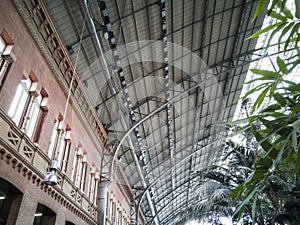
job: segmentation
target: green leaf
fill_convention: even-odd
[[[252,22],[255,20],[262,10],[265,3],[265,0],[260,0],[257,5],[254,16],[253,17]]]
[[[231,137],[241,133],[246,130],[250,128],[251,126],[252,125],[248,124],[244,126],[235,131],[231,136]]]
[[[252,73],[261,75],[265,77],[267,77],[271,79],[275,79],[277,78],[279,74],[276,72],[268,70],[264,70],[253,68],[255,69],[250,69],[250,70]]]
[[[281,105],[277,104],[272,104],[270,105],[266,108],[262,110],[263,112],[266,111],[271,111],[271,112],[281,109]]]
[[[284,97],[283,98],[282,94],[278,93],[275,93],[273,96],[276,102],[277,101],[282,107],[286,106],[286,101]]]
[[[284,79],[285,80],[281,80],[284,82],[290,85],[296,85],[296,83],[292,81]]]
[[[289,30],[294,26],[295,22],[292,22],[289,24],[283,29],[281,34],[278,40],[278,47],[280,50],[280,44],[282,44],[282,42],[281,41],[284,36],[285,35],[286,35]]]
[[[294,149],[295,153],[297,150],[297,144],[298,146],[297,141],[297,131],[294,129],[292,133],[292,142]]]
[[[285,42],[284,49],[285,52],[289,44],[291,44],[293,41],[294,43],[293,38],[293,37],[295,33],[297,34],[299,30],[300,24],[300,23],[297,23],[293,28],[291,31],[290,35],[289,36]]]
[[[294,100],[289,97],[286,97],[287,103],[288,106],[291,107],[295,107],[296,103],[293,101]]]
[[[286,89],[292,92],[296,92],[300,90],[300,84],[297,84],[296,83],[289,85],[290,86]]]
[[[257,196],[255,196],[254,199],[251,209],[252,211],[252,225],[255,225],[255,221],[257,220],[255,220],[256,214],[256,208]]]
[[[281,10],[285,8],[287,0],[282,0],[281,9]]]
[[[263,29],[258,31],[246,39],[247,40],[255,38],[262,34],[271,30],[278,26],[279,26],[285,22],[279,22],[274,24],[273,24]]]
[[[240,198],[238,197],[242,195],[241,194],[244,190],[244,185],[243,183],[241,184],[237,187],[230,193],[227,195],[227,199],[234,198],[234,197],[236,198]]]
[[[282,11],[285,15],[287,18],[292,19],[293,19],[293,16],[290,10],[288,10],[285,6],[282,10]]]
[[[264,176],[268,171],[271,166],[272,166],[273,162],[269,157],[265,157],[259,160],[255,163],[255,167],[256,171],[254,172],[258,173],[256,175],[258,179],[260,179],[264,177]]]
[[[283,16],[280,14],[274,11],[271,11],[269,15],[270,17],[281,20],[281,21],[286,22],[287,20],[288,19],[284,16]]]
[[[296,18],[300,19],[300,1],[299,0],[295,0],[296,11],[295,14]]]
[[[294,130],[298,133],[300,133],[300,120],[299,119],[295,121],[292,125]]]
[[[249,122],[249,120],[253,120],[257,117],[255,116],[249,116],[251,117],[242,118],[237,120],[231,121],[230,120],[227,124],[233,125],[244,124]]]
[[[285,2],[287,1],[284,1],[280,2],[282,1],[277,1],[277,5],[281,10],[282,14],[283,12],[285,16],[290,19],[293,19],[293,16],[291,12],[289,12],[291,11],[286,8],[288,7],[285,7]]]
[[[244,84],[249,84],[254,82],[257,81],[271,81],[276,79],[274,77],[262,76],[263,77],[259,77],[255,79],[249,81]],[[264,82],[264,84],[267,84],[271,82],[269,82]]]
[[[242,212],[243,210],[246,205],[250,200],[256,193],[261,187],[261,185],[258,186],[249,190],[246,196],[247,196],[243,201],[238,207],[235,212],[234,214],[235,216],[237,212],[238,213],[240,214],[241,210]]]
[[[261,134],[256,130],[254,126],[252,126],[252,132],[256,139],[262,147],[265,152],[269,152],[268,156],[269,155],[272,159],[275,159],[277,155],[277,151],[274,145],[273,147],[270,142],[265,138],[263,138]]]
[[[257,86],[249,91],[242,97],[242,101],[246,99],[248,96],[254,93],[259,91],[260,90],[264,88],[269,84],[265,83],[262,83],[264,84],[259,84],[261,85]]]
[[[270,35],[269,40],[268,38],[268,43],[267,43],[266,47],[267,49],[270,45],[271,41],[276,33],[278,33],[278,31],[279,31],[285,26],[289,23],[285,22],[280,25],[275,29],[274,29]]]
[[[239,221],[242,215],[246,205],[243,205],[239,211],[238,214],[238,219]]]
[[[294,154],[294,151],[292,150],[290,150],[288,156],[287,156],[283,166],[282,168],[282,172],[284,172],[287,167],[288,166],[290,161],[292,158]]]
[[[277,62],[277,64],[279,68],[282,73],[286,74],[288,70],[287,71],[287,66],[284,61],[279,57],[281,56],[278,56],[276,60]]]
[[[273,0],[270,8],[268,11],[268,14],[266,15],[269,15],[273,9],[274,9],[276,5],[278,0]]]
[[[284,116],[284,114],[279,112],[275,112],[269,115],[275,118],[279,118],[283,116]]]
[[[252,112],[252,113],[256,110],[254,109],[258,109],[264,101],[267,94],[270,88],[270,86],[267,86],[257,98],[253,105]]]
[[[292,134],[290,132],[286,138],[284,137],[286,136],[283,136],[283,140],[284,138],[285,140],[282,146],[281,147],[280,151],[279,151],[275,160],[276,165],[277,164],[282,160],[282,156],[283,152],[287,145],[288,141],[289,141]]]
[[[299,169],[300,157],[300,150],[299,152],[297,148],[296,155],[296,163],[295,168],[297,176],[298,175],[300,171],[299,172],[300,167]]]

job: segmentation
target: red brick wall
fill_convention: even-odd
[[[1,91],[0,106],[7,113],[18,85],[25,70],[28,74],[32,70],[39,80],[39,87],[43,87],[47,92],[49,96],[48,106],[49,110],[44,122],[40,140],[39,140],[38,144],[43,151],[47,153],[53,127],[54,120],[57,119],[59,113],[63,114],[66,102],[66,96],[63,91],[43,56],[26,26],[23,22],[11,1],[5,1],[6,4],[0,4],[1,15],[0,26],[0,30],[5,29],[10,36],[14,43],[13,51],[17,59],[12,65],[8,75]],[[71,149],[70,159],[73,159],[75,147],[78,145],[79,141],[87,152],[87,157],[90,164],[94,163],[99,169],[100,165],[101,159],[96,146],[89,136],[72,107],[69,105],[64,125],[69,124],[72,130],[71,135],[72,144]],[[70,177],[72,164],[69,162],[67,173]]]
[[[45,118],[42,130],[38,144],[42,150],[47,154],[54,121],[58,116],[59,113],[63,114],[66,102],[66,96],[46,61],[33,37],[15,7],[13,1],[3,1],[0,5],[0,32],[5,29],[14,43],[13,51],[16,57],[16,61],[12,65],[1,91],[0,104],[0,108],[7,113],[15,93],[17,87],[24,72],[29,73],[32,69],[39,81],[39,88],[43,87],[49,95],[48,108],[49,110]],[[9,165],[0,160],[0,176],[12,183],[24,193],[18,216],[16,219],[16,224],[32,224],[33,220],[33,216],[38,202],[47,206],[57,213],[56,224],[63,224],[66,219],[76,224],[85,224],[83,221],[77,218],[63,206],[53,199],[42,190],[31,183],[24,177],[20,173],[16,173]],[[102,149],[97,149],[97,145],[93,142],[87,131],[72,106],[69,104],[65,122],[72,129],[71,136],[72,143],[67,172],[66,176],[71,177],[72,164],[75,152],[75,147],[80,143],[87,153],[88,168],[93,164],[100,169],[101,157],[99,153]],[[125,210],[129,213],[129,206],[122,193],[117,186],[112,186],[109,190],[115,192],[116,200],[121,202]],[[87,168],[86,187],[88,182],[89,172]]]
[[[0,4],[0,32],[5,29],[14,43],[13,51],[16,57],[16,61],[12,65],[1,91],[0,104],[0,108],[7,113],[15,93],[17,87],[24,72],[29,73],[32,69],[39,81],[39,88],[43,87],[47,92],[49,96],[48,106],[49,110],[45,118],[42,130],[38,144],[42,150],[47,154],[54,121],[58,116],[59,113],[63,114],[66,101],[66,96],[50,68],[45,58],[40,51],[38,46],[24,22],[15,7],[13,2],[9,0]],[[0,160],[0,176],[12,183],[24,193],[23,199],[21,203],[20,210],[16,224],[32,224],[34,213],[38,202],[44,204],[57,213],[56,224],[64,224],[65,219],[77,224],[85,224],[83,221],[77,218],[63,206],[49,196],[42,190],[36,187],[26,178],[14,170],[2,160]],[[87,153],[87,158],[89,166],[93,164],[100,169],[101,157],[99,153],[102,149],[97,149],[97,144],[93,142],[86,129],[70,104],[66,116],[65,124],[69,124],[72,130],[71,137],[72,143],[67,172],[67,176],[70,176],[75,152],[75,148],[80,142]],[[116,185],[111,188],[115,193],[116,199],[121,202],[125,209],[129,214],[129,206],[122,193]],[[88,168],[86,179],[86,188],[88,182],[89,172]]]

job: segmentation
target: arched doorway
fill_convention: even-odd
[[[4,179],[0,177],[0,225],[9,224],[15,224],[19,210],[23,195],[21,191],[12,184]]]

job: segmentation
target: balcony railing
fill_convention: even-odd
[[[50,160],[46,154],[35,144],[30,140],[26,134],[22,132],[6,114],[0,109],[0,159],[6,161],[7,164],[11,164],[11,166],[25,177],[32,181],[32,183],[39,186],[53,198],[80,217],[84,219],[89,223],[96,224],[97,216],[97,208],[83,192],[78,189],[68,177],[59,170],[57,171],[58,183],[56,186],[52,187],[43,184],[43,180],[49,168]]]

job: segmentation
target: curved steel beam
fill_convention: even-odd
[[[168,173],[174,169],[174,167],[175,167],[185,162],[185,160],[189,159],[191,157],[195,154],[201,151],[204,148],[199,148],[199,149],[189,155],[183,159],[176,163],[176,165],[174,165],[170,168],[165,171],[162,175],[162,176],[167,173]],[[144,197],[146,192],[155,184],[156,184],[156,182],[160,180],[157,179],[151,183],[143,192],[144,193],[142,193],[137,206],[137,209],[138,211],[141,205],[141,203]],[[207,145],[208,146],[213,145],[211,144],[216,144],[214,143],[221,140],[217,139]],[[138,218],[136,218],[136,224],[138,224]]]

